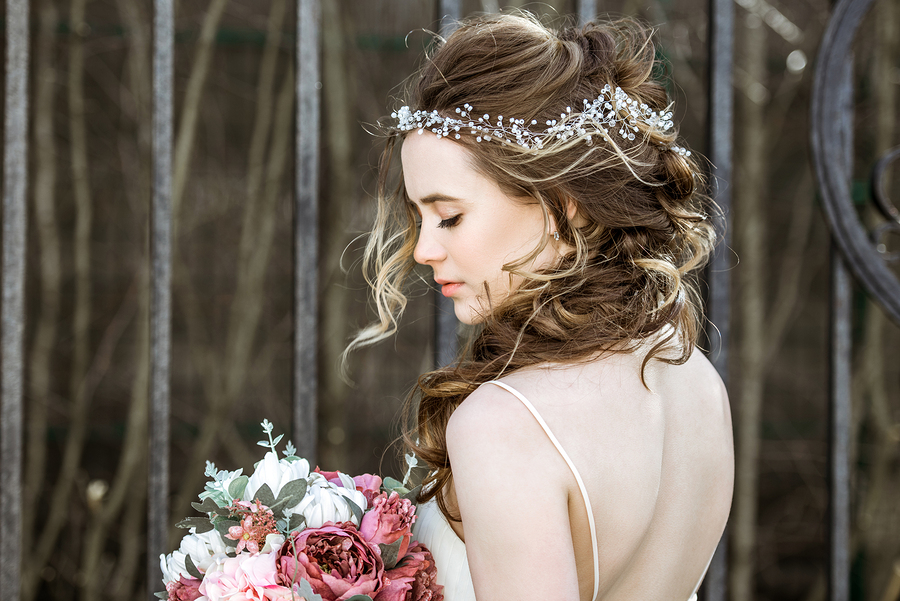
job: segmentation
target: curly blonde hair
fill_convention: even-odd
[[[701,328],[701,305],[696,282],[688,275],[706,261],[716,237],[704,211],[703,176],[694,158],[671,150],[677,133],[647,126],[632,140],[607,136],[588,145],[579,135],[534,149],[498,142],[479,142],[467,134],[454,141],[464,146],[473,157],[472,164],[511,197],[541,204],[547,222],[554,219],[561,240],[572,249],[554,267],[535,272],[526,268],[550,240],[546,234],[531,253],[503,269],[522,278],[522,285],[491,307],[469,349],[452,365],[423,374],[408,399],[403,442],[435,470],[427,477],[421,501],[436,496],[442,511],[452,520],[443,495],[452,476],[445,438],[446,425],[454,409],[479,385],[530,365],[587,361],[601,353],[632,352],[652,335],[657,338],[643,359],[642,370],[651,359],[677,364],[689,359]],[[412,110],[434,111],[449,116],[468,102],[479,113],[514,116],[543,123],[559,115],[561,107],[581,106],[584,99],[594,99],[607,83],[657,111],[667,110],[669,102],[664,85],[654,79],[655,49],[650,30],[634,21],[598,22],[553,31],[528,14],[499,14],[467,20],[428,56],[414,81],[408,104]],[[404,133],[388,127],[386,146],[379,165],[378,212],[365,252],[364,275],[371,286],[379,320],[359,333],[347,350],[377,342],[393,334],[407,303],[405,284],[414,269],[413,253],[417,239],[416,214],[392,163]],[[574,202],[577,217],[570,220],[567,209]]]

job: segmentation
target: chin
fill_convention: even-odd
[[[461,311],[457,310],[455,313],[458,320],[462,323],[466,325],[473,325],[482,321],[481,315],[474,315],[466,308]]]
[[[474,307],[467,303],[461,302],[455,302],[455,315],[460,322],[466,325],[475,325],[481,323],[486,319],[480,307]]]

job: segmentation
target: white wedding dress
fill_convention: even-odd
[[[413,528],[413,538],[430,549],[437,569],[437,583],[444,586],[444,601],[476,601],[474,588],[468,564],[465,544],[450,526],[434,499],[418,506],[416,512],[417,518]],[[582,479],[576,467],[533,405],[519,392],[503,382],[493,381],[489,383],[499,386],[518,398],[534,417],[570,468],[578,484],[586,507],[590,530],[594,563],[594,582],[592,599],[596,600],[599,589],[598,543],[591,504]],[[696,593],[687,601],[697,601]]]

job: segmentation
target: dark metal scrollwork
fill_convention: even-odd
[[[900,260],[900,251],[888,252],[887,245],[882,241],[890,234],[900,236],[900,210],[889,200],[884,183],[884,176],[888,166],[900,157],[900,145],[888,151],[877,163],[873,171],[871,183],[873,197],[879,210],[888,221],[874,228],[871,234],[871,238],[877,249],[888,262]]]
[[[844,164],[846,150],[840,131],[841,125],[848,117],[852,108],[841,104],[841,95],[834,92],[842,85],[840,81],[848,60],[852,60],[852,42],[862,19],[874,0],[842,0],[836,5],[820,47],[814,81],[811,111],[811,144],[816,177],[823,200],[826,217],[833,236],[848,266],[861,284],[895,322],[900,325],[900,281],[887,264],[887,253],[880,252],[858,217],[850,195],[851,183],[845,170],[838,166]],[[900,222],[896,221],[897,209],[887,199],[885,194],[875,198],[879,208],[889,220],[888,224],[876,230],[879,237],[886,235]],[[879,162],[881,173],[890,161],[895,149]],[[882,178],[878,175],[878,186]]]

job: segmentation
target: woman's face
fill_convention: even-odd
[[[407,195],[421,216],[420,232],[414,253],[417,262],[431,267],[442,293],[453,300],[456,316],[465,324],[480,322],[492,306],[504,300],[519,283],[520,279],[503,270],[503,265],[517,261],[535,249],[546,232],[541,206],[535,202],[530,203],[507,196],[496,183],[472,168],[470,153],[461,145],[428,132],[421,134],[413,132],[403,142],[401,158]],[[553,244],[547,244],[529,268],[536,270],[550,264],[559,256]],[[556,230],[551,220],[550,231]]]

